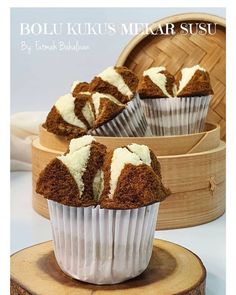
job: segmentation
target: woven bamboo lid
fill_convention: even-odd
[[[225,74],[225,40],[226,36],[225,19],[212,15],[206,14],[193,13],[177,15],[165,18],[150,25],[150,27],[154,32],[159,26],[163,27],[167,23],[174,23],[177,34],[173,35],[146,35],[141,33],[131,40],[129,44],[125,47],[117,61],[118,66],[124,65],[133,70],[138,76],[142,75],[143,71],[154,66],[165,66],[169,72],[174,75],[183,67],[198,64],[206,68],[210,75],[212,87],[214,92],[209,109],[207,119],[208,122],[218,123],[221,127],[221,139],[225,140],[226,135],[225,92],[226,87]],[[188,35],[180,34],[180,24],[183,23],[193,23],[193,32],[195,32],[198,23],[202,22],[207,23],[217,23],[216,32],[213,36],[209,34],[205,35],[196,34]]]

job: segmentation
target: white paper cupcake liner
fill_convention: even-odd
[[[139,95],[135,95],[135,96],[128,104],[126,109],[125,109],[113,119],[99,127],[94,130],[89,131],[92,135],[103,136],[127,137],[148,136],[153,136],[147,122],[140,100]]]
[[[142,104],[147,121],[153,135],[161,136],[189,134],[201,132],[204,130],[205,122],[208,110],[208,108],[211,96],[203,96],[199,97],[179,97],[171,98],[149,99],[143,99]]]
[[[53,236],[54,248],[56,259],[59,265],[64,272],[74,278],[83,281],[95,284],[115,284],[135,277],[142,273],[147,267],[151,257],[157,216],[159,207],[159,203],[154,204],[136,209],[119,210],[103,209],[99,207],[74,207],[66,206],[50,200],[48,200],[49,210]]]

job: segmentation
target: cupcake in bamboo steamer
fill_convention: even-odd
[[[87,133],[100,136],[130,137],[139,136],[150,136],[152,135],[144,114],[139,97],[136,93],[138,82],[138,78],[132,71],[125,67],[109,67],[93,78],[90,84],[84,82],[80,83],[74,82],[70,93],[60,97],[52,108],[47,117],[44,126],[51,133],[64,137],[69,140],[83,135]]]
[[[204,132],[174,136],[128,137],[99,136],[99,141],[112,149],[121,146],[125,146],[132,143],[145,144],[149,146],[157,156],[162,166],[163,183],[170,188],[172,194],[160,206],[157,225],[159,229],[184,227],[205,223],[215,219],[223,214],[225,209],[225,144],[221,139],[225,140],[225,78],[224,74],[225,64],[225,20],[210,15],[198,14],[185,14],[161,20],[150,26],[154,29],[159,25],[164,25],[168,22],[174,23],[178,32],[179,21],[189,21],[193,23],[201,21],[209,23],[217,23],[216,35],[174,36],[151,36],[140,34],[125,48],[117,62],[117,66],[125,66],[133,70],[140,79],[144,70],[161,64],[174,75],[183,67],[191,67],[196,64],[200,64],[209,72],[214,93],[209,106]],[[33,185],[33,207],[40,214],[49,218],[47,203],[44,198],[35,193],[36,180],[40,172],[52,158],[67,151],[69,142],[65,137],[56,135],[46,130],[44,126],[40,126],[40,136],[32,143]],[[171,56],[174,49],[176,54]],[[154,60],[158,57],[158,61]]]
[[[199,133],[204,130],[206,117],[211,97],[213,93],[208,72],[203,68],[198,65],[188,68],[184,68],[179,71],[176,78],[167,71],[165,67],[152,67],[144,71],[139,83],[138,92],[143,104],[145,115],[153,135],[161,136]]]

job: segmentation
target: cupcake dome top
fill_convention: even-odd
[[[71,140],[68,152],[65,155],[59,156],[51,161],[40,174],[36,187],[36,192],[42,195],[46,198],[70,206],[82,206],[99,205],[103,208],[116,209],[126,209],[142,207],[163,200],[170,194],[169,190],[164,187],[161,181],[161,176],[160,165],[152,151],[145,145],[132,144],[125,147],[118,148],[110,152],[106,153],[106,147],[97,142],[92,136],[88,135],[80,138]]]
[[[168,72],[165,67],[153,67],[143,72],[143,75],[139,82],[138,89],[139,94],[141,99],[150,98],[159,98],[180,97],[184,97],[205,96],[209,95],[213,93],[208,72],[204,68],[199,65],[194,66],[189,68],[184,68],[179,71],[175,77]]]
[[[174,96],[174,86],[175,78],[167,71],[165,67],[153,67],[143,72],[143,75],[139,82],[138,89],[139,95],[140,93],[140,98],[150,97],[151,98],[157,98],[170,97]]]
[[[103,183],[104,188],[101,194],[101,202],[100,200],[101,207],[105,208],[128,209],[141,207],[164,200],[169,194],[169,190],[164,187],[161,181],[161,176],[160,165],[152,151],[145,145],[132,144],[125,147],[116,149],[107,153],[103,166],[104,184]]]
[[[199,65],[195,65],[195,66],[188,68],[184,68],[178,73],[176,78],[177,96],[181,97],[192,96],[203,96],[213,94],[213,91],[211,87],[210,78],[208,73],[204,68]]]

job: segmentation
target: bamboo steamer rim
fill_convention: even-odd
[[[220,143],[220,126],[216,124],[208,122],[205,126],[205,131],[198,133],[182,135],[172,136],[163,136],[141,137],[117,137],[93,136],[97,141],[106,146],[110,149],[114,149],[118,147],[125,146],[134,143],[147,145],[156,155],[160,156],[169,155],[186,154],[190,154],[208,150],[216,148]],[[64,152],[68,149],[69,141],[62,137],[49,132],[44,128],[40,125],[39,132],[39,140],[41,145],[52,150]]]
[[[185,154],[171,155],[157,156],[159,160],[160,159],[179,158],[192,157],[197,157],[201,155],[210,154],[218,152],[223,150],[227,147],[226,146],[225,142],[221,140],[219,146],[213,149],[206,151],[194,153],[189,154]],[[53,149],[48,148],[41,145],[40,143],[39,136],[32,141],[32,146],[39,149],[52,153],[56,153],[60,154],[64,153],[64,152]]]
[[[221,128],[221,137],[225,142],[226,134],[226,125],[225,94],[226,90],[225,73],[225,36],[226,22],[224,18],[214,15],[206,13],[185,13],[167,17],[150,24],[148,28],[154,30],[160,26],[162,27],[168,23],[174,23],[178,26],[180,22],[200,22],[217,23],[217,30],[215,35],[198,35],[193,36],[189,34],[183,36],[179,34],[162,36],[158,35],[151,37],[151,31],[144,35],[142,31],[128,43],[121,53],[116,63],[116,66],[126,66],[139,75],[145,70],[153,66],[161,65],[166,66],[167,70],[174,74],[183,67],[193,66],[195,64],[199,64],[206,68],[209,72],[211,77],[214,93],[213,98],[210,103],[207,119],[209,121],[213,121],[220,124]],[[168,49],[175,53],[170,55]],[[184,44],[190,49],[186,51]],[[160,62],[157,61],[159,57]]]
[[[177,23],[177,22],[190,20],[197,21],[201,21],[216,22],[221,26],[225,28],[226,26],[226,22],[224,18],[212,14],[204,13],[185,13],[181,14],[177,14],[172,16],[169,16],[155,22],[152,23],[147,27],[153,30],[157,28],[156,27],[165,25],[167,21],[171,23]],[[140,34],[140,33],[128,42],[130,43],[128,44],[132,44],[132,48],[128,46],[124,48],[120,55],[119,55],[118,59],[116,63],[117,66],[122,66],[125,62],[129,54],[137,44],[151,34]]]
[[[175,137],[180,138],[180,137],[184,138],[188,138],[190,136],[199,135],[203,135],[207,133],[211,133],[215,132],[215,130],[220,128],[220,126],[218,123],[212,122],[206,122],[207,127],[208,125],[209,130],[207,130],[200,132],[188,134],[176,135],[158,136],[150,136],[138,137],[140,136],[134,137],[136,136],[127,137],[107,136],[101,136],[91,135],[96,138],[98,138],[96,139],[103,138],[120,139],[130,138],[135,139],[146,139],[165,138],[171,138]],[[39,128],[45,131],[47,130],[45,129],[41,124]],[[58,136],[64,140],[69,142],[69,141],[60,136]],[[52,133],[53,136],[56,135]]]
[[[178,158],[184,158],[193,157],[197,157],[201,155],[207,155],[221,151],[225,149],[226,148],[226,144],[222,141],[220,141],[220,145],[217,148],[210,150],[197,153],[185,154],[176,155],[162,156],[158,156],[158,158],[162,159],[167,158],[165,159]]]
[[[171,156],[175,157],[179,155],[191,155],[210,150],[213,150],[220,145],[220,137],[219,139],[220,128],[219,124],[211,123],[206,123],[207,129],[206,131],[194,134],[190,134],[173,136],[169,136],[163,137],[164,136],[142,137],[112,137],[94,136],[97,141],[102,143],[111,148],[112,149],[116,147],[111,147],[110,144],[115,144],[115,146],[119,143],[119,146],[130,144],[135,142],[139,144],[144,144],[150,146],[151,148],[158,157],[158,158]],[[57,136],[54,134],[47,131],[44,127],[40,126],[39,137],[39,142],[37,145],[39,149],[50,152],[61,154],[68,149],[69,142],[63,137]],[[163,146],[169,142],[173,144],[173,140],[182,144],[186,141],[188,141],[188,136],[190,141],[195,141],[194,145],[189,145],[190,149],[188,149],[184,152],[170,153],[164,153],[160,150],[159,152],[154,146],[160,144]],[[213,136],[217,136],[217,140],[213,140],[211,148],[195,150],[202,141],[204,145],[204,143],[207,138],[212,138]],[[51,142],[57,143],[57,140],[61,144],[62,142],[63,146],[55,144],[51,147]],[[162,142],[156,142],[157,139]],[[165,144],[163,144],[162,137]],[[196,135],[196,137],[193,136]]]

